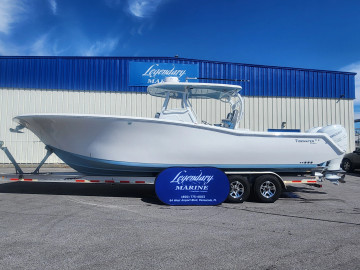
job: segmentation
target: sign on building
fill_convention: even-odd
[[[199,77],[199,64],[183,64],[167,63],[145,62],[138,62],[130,61],[129,64],[129,86],[147,86],[155,83],[159,83],[164,81],[165,77],[178,77],[180,82],[184,82],[187,77]]]

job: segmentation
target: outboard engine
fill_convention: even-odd
[[[324,133],[328,134],[331,139],[338,145],[338,147],[344,151],[344,154],[337,158],[329,161],[328,165],[327,166],[327,170],[325,176],[326,179],[336,181],[340,179],[341,177],[337,175],[337,172],[341,170],[340,166],[344,155],[347,150],[348,146],[348,138],[346,129],[340,125],[327,125],[329,126],[322,127],[318,127],[312,128],[306,132],[315,133]]]

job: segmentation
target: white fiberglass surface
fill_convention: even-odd
[[[135,118],[57,115],[18,116],[19,122],[26,121],[28,128],[32,131],[46,144],[65,151],[89,157],[108,160],[142,163],[177,164],[302,164],[306,162],[320,163],[338,156],[338,150],[327,135],[303,133],[285,134],[237,131],[224,128],[162,120],[158,119]]]
[[[183,98],[183,95],[186,91],[188,94],[188,98],[207,98],[220,99],[224,96],[237,94],[236,93],[241,90],[241,86],[237,85],[218,84],[200,83],[190,83],[187,82],[183,83],[161,83],[152,85],[148,87],[148,94],[159,97],[166,97],[167,93],[171,92],[170,94],[170,98],[181,99]]]

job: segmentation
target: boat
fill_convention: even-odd
[[[340,162],[347,149],[347,131],[340,125],[313,128],[305,132],[258,132],[239,128],[239,123],[243,115],[244,107],[244,98],[240,95],[241,89],[240,85],[194,82],[179,82],[176,77],[169,77],[163,82],[148,86],[147,91],[150,95],[165,99],[162,108],[153,118],[83,114],[29,114],[17,116],[12,120],[18,123],[17,130],[25,127],[31,131],[63,161],[78,172],[88,175],[105,175],[154,176],[166,168],[173,167],[215,167],[225,171],[269,171],[279,173],[300,173],[309,172],[315,168],[327,165],[326,169],[330,171],[340,170]],[[199,120],[191,104],[192,99],[217,99],[230,105],[230,112],[219,124],[210,124]],[[180,100],[179,108],[170,108],[169,104],[172,99]]]

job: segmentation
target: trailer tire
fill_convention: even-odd
[[[277,177],[272,175],[263,175],[256,178],[254,185],[254,193],[257,200],[258,201],[264,203],[272,203],[276,201],[280,196],[282,191],[282,188],[280,183]]]
[[[232,203],[241,203],[248,199],[248,198],[250,194],[250,185],[246,177],[234,175],[230,175],[228,178],[229,180],[230,190],[226,201]]]

